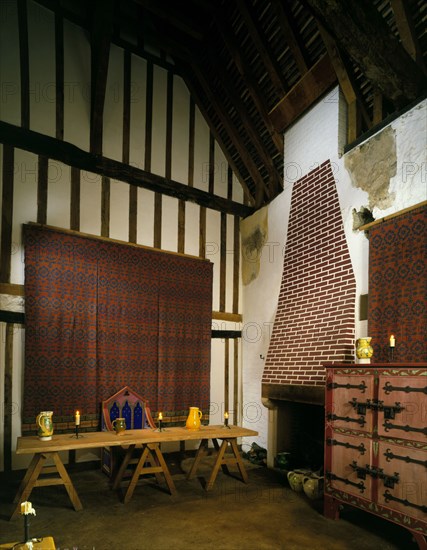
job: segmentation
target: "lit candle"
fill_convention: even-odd
[[[225,412],[224,415],[224,425],[227,426],[228,426],[228,419],[229,417],[228,412]]]
[[[159,421],[163,420],[163,417],[162,412],[159,412],[158,415],[158,419]]]
[[[80,412],[77,410],[75,414],[75,425],[78,426],[80,425]]]
[[[394,335],[391,335],[390,338],[390,340],[389,344],[391,348],[395,347],[395,339]]]
[[[26,501],[21,503],[21,514],[26,515],[31,514],[36,515],[35,509],[32,507],[32,503],[28,501]]]

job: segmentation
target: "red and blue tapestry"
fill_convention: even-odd
[[[207,416],[210,402],[210,366],[213,265],[208,261],[146,248],[80,236],[33,225],[28,225],[24,227],[25,247],[25,275],[26,325],[23,424],[31,424],[40,410],[53,410],[56,423],[71,421],[75,410],[80,410],[82,419],[100,419],[100,403],[127,385],[148,400],[151,411],[162,411],[164,416],[173,418],[186,417],[190,406],[198,406]]]
[[[368,325],[374,351],[373,360],[377,362],[423,362],[427,360],[427,207],[421,207],[371,227],[369,237],[369,292]],[[395,336],[396,344],[394,350],[389,347],[391,334]]]

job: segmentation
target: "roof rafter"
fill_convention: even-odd
[[[275,57],[272,53],[268,42],[265,37],[260,31],[259,25],[255,20],[253,13],[253,10],[248,7],[248,3],[244,0],[235,0],[243,17],[250,36],[255,45],[266,70],[276,90],[279,97],[283,95],[287,91],[288,87],[279,68]]]
[[[207,82],[198,65],[194,63],[190,66],[210,104],[214,106],[217,115],[220,119],[223,126],[233,144],[234,147],[238,152],[248,172],[253,180],[257,185],[255,199],[255,205],[258,206],[264,201],[265,195],[269,198],[271,194],[264,181],[257,167],[250,154],[242,142],[241,138],[224,107],[217,96],[213,92],[208,82]]]
[[[305,0],[317,17],[339,43],[346,52],[358,65],[370,81],[398,108],[420,97],[426,89],[427,80],[415,62],[391,32],[386,22],[370,0],[359,0],[355,2],[342,2],[342,0]]]
[[[91,111],[90,134],[90,149],[93,154],[102,154],[103,117],[108,69],[109,59],[110,45],[113,28],[114,10],[115,4],[114,0],[95,0],[91,32]]]

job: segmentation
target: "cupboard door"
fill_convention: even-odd
[[[373,411],[369,408],[369,404],[374,398],[374,375],[368,372],[355,371],[355,374],[351,373],[347,374],[333,373],[326,387],[327,392],[331,392],[331,399],[326,418],[333,428],[349,429],[371,433],[373,429]]]
[[[378,414],[378,436],[399,438],[427,443],[427,376],[398,375],[396,370],[389,373],[384,373],[379,376],[378,391],[378,399],[382,406]],[[407,373],[402,370],[402,375]]]
[[[427,520],[427,454],[426,449],[419,449],[408,446],[397,445],[390,442],[381,441],[379,444],[378,467],[381,472],[378,482],[378,492],[377,503],[416,519]]]
[[[327,487],[329,487],[352,494],[365,499],[370,500],[372,491],[372,479],[370,475],[366,475],[366,469],[371,462],[371,458],[372,444],[371,439],[362,435],[351,435],[338,432],[332,432],[331,436],[326,438],[327,456],[329,453],[325,474]]]

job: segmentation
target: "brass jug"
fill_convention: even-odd
[[[117,435],[119,435],[123,434],[126,430],[126,423],[125,418],[119,417],[112,421],[112,425]]]
[[[202,413],[198,407],[190,407],[189,412],[189,414],[186,423],[186,428],[190,430],[196,430],[200,429],[202,414]]]
[[[40,440],[44,441],[48,441],[52,439],[53,431],[53,424],[52,419],[53,411],[43,411],[38,414],[36,418],[36,422],[38,430],[37,434]]]

